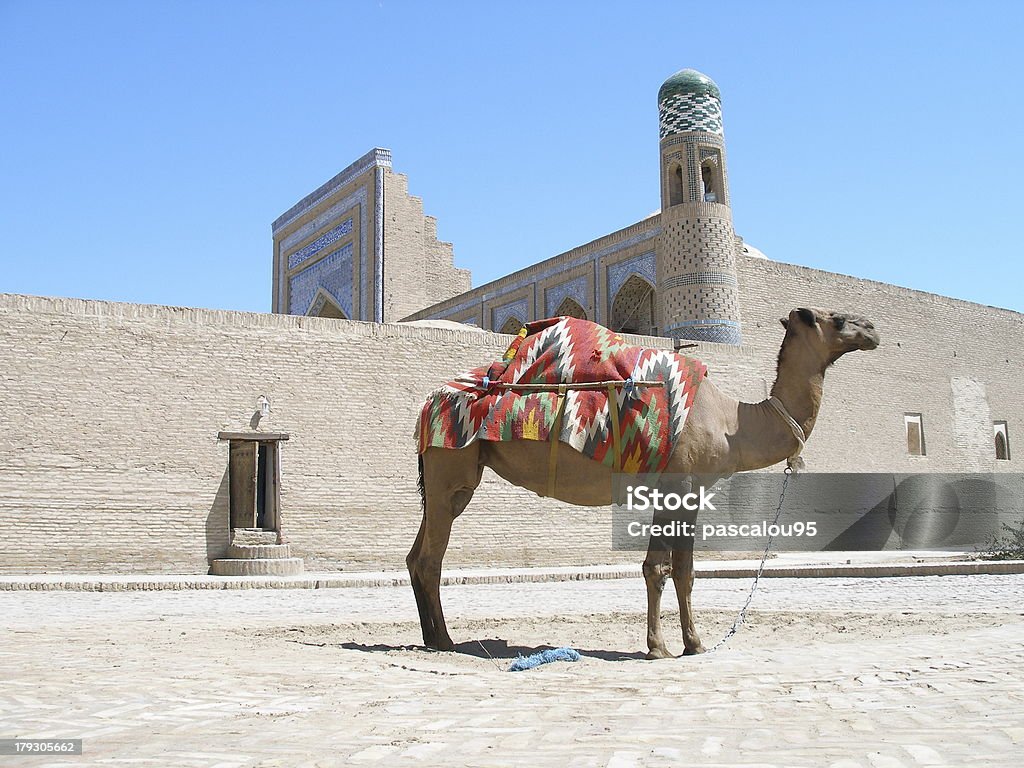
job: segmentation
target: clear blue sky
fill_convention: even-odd
[[[63,2],[0,0],[0,291],[260,311],[270,309],[271,220],[374,145],[387,147],[457,256],[479,284],[634,222],[659,208],[656,90],[664,79],[681,68],[695,67],[721,87],[736,231],[770,257],[1024,311],[1020,228],[1024,207],[1023,2],[486,3],[482,2]]]

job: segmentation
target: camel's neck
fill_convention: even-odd
[[[738,403],[738,430],[734,437],[739,470],[755,469],[773,465],[794,455],[799,450],[799,443],[792,430],[767,400],[757,403]],[[803,357],[784,343],[780,357],[776,380],[770,394],[777,398],[789,414],[803,430],[805,437],[809,437],[815,425],[823,393],[823,384],[826,361]]]
[[[810,435],[816,422],[823,394],[823,383],[827,362],[812,356],[799,354],[784,342],[779,361],[776,380],[771,390],[771,396],[778,398],[790,415],[802,428],[806,437]]]

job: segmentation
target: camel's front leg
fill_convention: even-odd
[[[647,631],[648,659],[672,658],[666,646],[662,632],[660,611],[661,599],[667,579],[671,572],[671,552],[661,549],[655,549],[656,546],[665,546],[652,539],[643,566],[643,574],[646,582],[647,600]]]
[[[704,649],[694,625],[691,598],[692,589],[694,581],[694,566],[692,541],[691,546],[674,550],[672,554],[672,575],[679,605],[680,619],[684,644],[684,655],[703,653]]]

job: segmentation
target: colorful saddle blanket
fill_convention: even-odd
[[[559,405],[559,392],[507,389],[498,384],[559,384],[612,381],[625,383],[615,388],[623,472],[662,472],[678,441],[699,386],[708,371],[702,362],[665,350],[628,346],[621,336],[598,324],[574,318],[560,317],[533,322],[524,327],[500,361],[470,371],[432,393],[422,407],[417,428],[419,453],[430,447],[461,449],[477,439],[500,441],[523,439],[549,441]],[[605,389],[569,390],[565,393],[559,439],[588,457],[609,466],[615,465],[609,392]],[[634,385],[641,381],[662,381],[662,387]]]

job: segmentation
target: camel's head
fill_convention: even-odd
[[[870,321],[862,316],[844,313],[831,312],[815,308],[800,308],[792,310],[788,318],[780,319],[787,332],[786,341],[800,339],[806,341],[813,349],[817,349],[830,364],[846,353],[856,350],[873,350],[881,343],[879,334]]]

